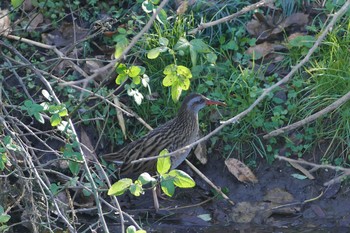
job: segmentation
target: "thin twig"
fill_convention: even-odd
[[[297,160],[285,157],[279,156],[280,155],[275,155],[275,158],[279,158],[277,159],[282,160],[289,162],[293,162],[305,165],[312,166],[314,171],[322,168],[323,169],[331,169],[337,171],[341,171],[344,173],[328,181],[323,184],[324,186],[328,186],[333,184],[341,182],[343,178],[350,175],[350,169],[345,168],[336,166],[328,165],[321,165],[310,162],[309,162],[302,160]],[[311,170],[309,171],[310,173],[311,171]]]
[[[186,159],[185,161],[190,168],[194,170],[199,176],[213,188],[226,200],[232,205],[236,205],[235,204],[227,195],[223,193],[219,187],[218,187],[210,180],[199,170],[189,161]]]

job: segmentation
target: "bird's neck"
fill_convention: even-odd
[[[189,109],[181,108],[178,114],[177,118],[177,122],[185,127],[186,127],[188,124],[190,128],[191,127],[198,125],[198,112],[191,111],[187,110]]]

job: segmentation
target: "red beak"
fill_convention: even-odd
[[[226,103],[218,101],[214,101],[214,100],[207,99],[206,101],[206,105],[216,105],[227,106]]]

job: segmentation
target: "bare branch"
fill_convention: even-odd
[[[270,4],[274,2],[274,0],[263,0],[256,3],[243,8],[243,9],[233,14],[217,20],[210,22],[206,23],[202,23],[196,28],[190,31],[189,34],[196,34],[197,32],[207,28],[210,27],[226,22],[238,17],[250,11],[252,11],[260,7]]]
[[[276,136],[289,131],[295,129],[315,120],[320,117],[330,112],[339,107],[345,103],[350,100],[350,92],[348,92],[348,93],[337,100],[325,108],[314,114],[304,119],[287,126],[281,128],[273,131],[263,136],[264,139],[268,139],[272,137]]]

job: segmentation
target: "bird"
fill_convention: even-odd
[[[131,163],[132,161],[153,156],[158,156],[163,149],[166,149],[170,152],[174,151],[194,142],[198,137],[199,130],[198,113],[203,107],[210,105],[220,105],[225,106],[227,105],[223,102],[211,100],[201,94],[193,93],[185,97],[176,117],[154,129],[144,136],[128,144],[116,152],[110,154],[106,154],[101,157],[108,162],[112,162],[119,165],[119,175],[134,174],[140,174],[143,172],[154,172],[156,169],[156,159],[135,163]],[[171,169],[174,169],[180,165],[187,157],[191,149],[186,149],[186,150],[176,155],[171,157]]]

